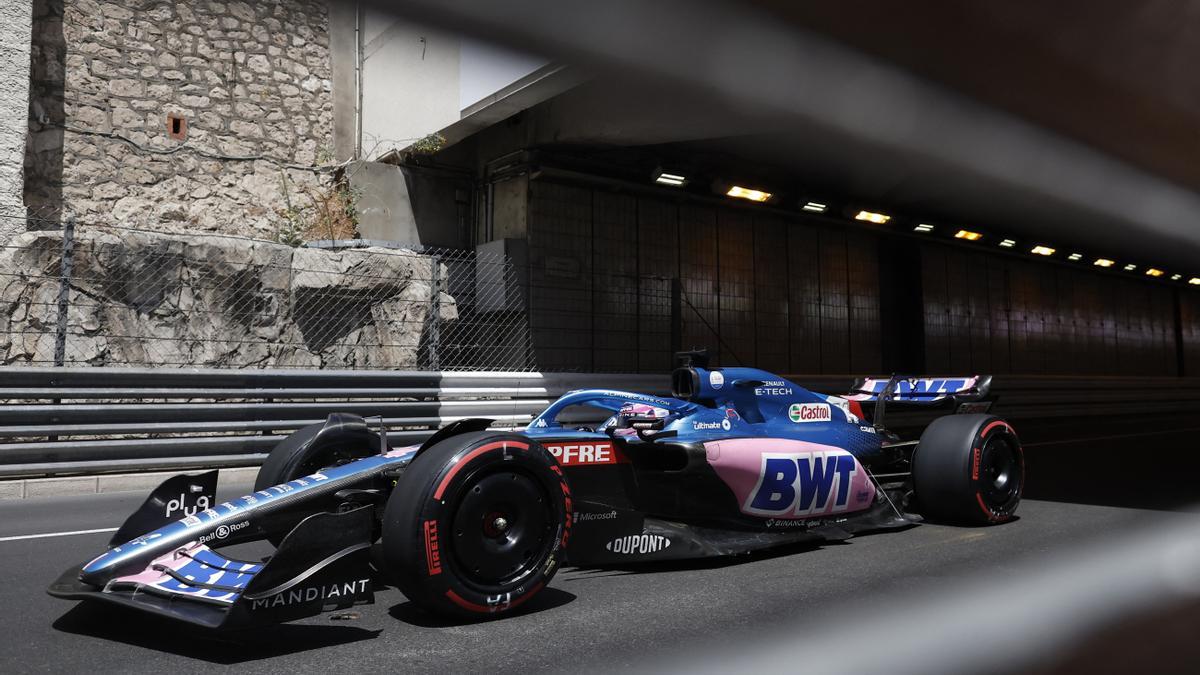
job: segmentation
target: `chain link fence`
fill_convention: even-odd
[[[275,242],[223,235],[169,233],[109,225],[76,225],[72,219],[0,212],[0,219],[25,221],[21,232],[0,247],[0,351],[5,365],[50,366],[159,366],[170,367],[533,371],[518,270],[506,256],[451,249],[373,246],[368,242],[318,242],[295,248]]]

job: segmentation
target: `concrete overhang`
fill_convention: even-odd
[[[839,33],[776,2],[734,3],[689,0],[584,2],[580,0],[516,0],[502,4],[465,0],[409,0],[394,7],[434,22],[585,65],[597,78],[583,87],[568,87],[543,109],[535,137],[540,142],[580,142],[629,146],[674,144],[677,149],[726,154],[744,161],[768,163],[812,186],[951,221],[980,222],[1059,243],[1108,250],[1200,274],[1200,195],[1184,176],[1161,163],[1140,160],[1096,140],[1096,133],[1068,135],[1034,114],[984,102],[988,97],[952,78],[918,74],[911,63],[882,52],[873,54],[818,32]],[[497,119],[523,106],[520,98],[495,111]],[[1109,115],[1108,132],[1118,134],[1121,115]],[[463,122],[462,133],[488,125],[483,116],[477,125]],[[989,74],[969,71],[958,76],[984,78]],[[919,6],[906,5],[906,12],[920,14]],[[1154,149],[1169,158],[1171,147]]]
[[[450,147],[489,127],[510,117],[570,90],[589,80],[594,75],[586,68],[569,66],[559,63],[551,63],[519,79],[464,109],[460,119],[436,132],[445,140],[443,147]],[[404,150],[394,150],[379,158],[383,162],[396,162]]]

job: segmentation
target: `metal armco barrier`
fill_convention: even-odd
[[[658,394],[668,394],[669,376],[620,374],[259,370],[253,371],[119,368],[13,368],[0,370],[0,477],[257,465],[274,445],[298,428],[322,422],[330,412],[354,412],[368,418],[382,416],[393,445],[419,443],[448,422],[468,417],[488,417],[507,427],[521,427],[559,395],[576,388],[612,388]],[[1150,416],[1200,426],[1200,378],[1167,378],[998,376],[993,379],[994,412],[1016,422],[1070,422],[1076,427]],[[946,410],[913,412],[897,406],[888,410],[888,427],[917,430]],[[853,376],[789,376],[809,389],[830,393],[846,392]]]
[[[381,415],[392,445],[418,444],[447,422],[469,417],[494,418],[498,427],[522,427],[557,397],[572,389],[594,387],[615,388],[659,394],[668,394],[669,378],[665,375],[603,375],[575,373],[249,370],[126,368],[9,368],[0,370],[0,477],[78,474],[105,472],[244,466],[260,464],[268,450],[296,429],[323,421],[332,412],[351,412],[365,416],[373,426]]]

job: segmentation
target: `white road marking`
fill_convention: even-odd
[[[87,534],[115,532],[118,528],[113,527],[111,528],[103,528],[65,532],[49,533],[0,537],[0,542],[56,537],[69,536]]]

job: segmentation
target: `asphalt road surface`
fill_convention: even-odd
[[[1095,539],[1164,518],[1167,510],[1188,509],[1187,478],[1167,485],[1137,471],[1092,469],[1095,479],[1071,469],[1076,463],[1108,453],[1128,453],[1130,439],[1030,447],[1030,493],[1015,522],[1000,527],[970,528],[924,525],[903,531],[860,537],[840,544],[748,556],[721,562],[663,564],[621,569],[566,569],[518,615],[484,623],[447,624],[418,611],[393,587],[377,592],[376,604],[357,608],[357,619],[333,621],[326,615],[251,633],[213,634],[113,607],[87,605],[50,598],[43,590],[60,572],[101,552],[110,532],[95,532],[33,538],[26,536],[115,528],[145,497],[132,493],[0,502],[0,672],[126,672],[188,673],[235,667],[244,672],[322,671],[411,672],[607,671],[658,664],[663,655],[687,655],[692,648],[735,647],[757,633],[789,623],[802,627],[856,598],[871,597],[886,605],[889,594],[936,587],[949,578],[971,574],[1006,584],[1006,572],[1031,559],[1050,557]],[[1147,451],[1187,439],[1167,436],[1136,444]],[[1032,479],[1039,467],[1066,487]],[[240,494],[245,486],[226,486],[225,494]]]

